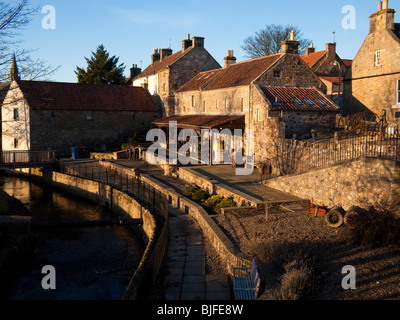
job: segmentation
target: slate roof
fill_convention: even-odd
[[[176,121],[179,128],[196,128],[201,129],[224,128],[244,128],[245,122],[245,115],[197,115],[175,115],[156,120],[152,122],[153,125],[161,127],[168,126],[171,121]]]
[[[159,112],[149,93],[144,88],[124,85],[107,85],[85,84],[53,82],[31,81],[21,81],[17,81],[21,90],[30,107],[34,109],[53,110],[74,110],[97,111],[124,111]]]
[[[279,111],[328,111],[337,112],[339,111],[339,107],[329,100],[315,88],[307,87],[294,87],[272,86],[265,86],[259,85],[261,90],[271,105],[270,110]]]

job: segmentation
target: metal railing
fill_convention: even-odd
[[[55,162],[55,151],[2,151],[0,159],[0,165],[7,166],[30,167],[36,167],[40,166],[44,164],[51,164]]]
[[[161,213],[165,218],[168,213],[168,201],[166,197],[163,193],[139,179],[138,177],[99,165],[93,165],[93,162],[65,163],[61,162],[59,167],[60,173],[71,175],[98,182],[104,183],[112,186],[117,189],[121,190],[139,199],[151,209],[155,209]]]
[[[277,156],[271,159],[265,160],[263,164],[270,168],[270,172],[276,175],[284,175],[296,173],[303,173],[315,168],[331,165],[345,161],[354,160],[364,157],[374,158],[397,161],[400,161],[400,136],[398,133],[390,134],[381,134],[374,132],[365,132],[361,135],[345,135],[314,142],[306,141],[299,141],[288,139],[283,139],[277,142],[275,150]]]

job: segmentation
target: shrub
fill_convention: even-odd
[[[211,196],[211,197],[207,199],[206,204],[210,206],[215,206],[219,203],[224,199],[224,197],[220,195],[215,195]]]
[[[192,194],[192,198],[198,200],[206,200],[210,197],[209,193],[202,189],[196,189]]]
[[[237,205],[235,201],[231,199],[224,198],[215,205],[214,211],[218,214],[220,214],[222,208],[233,207],[237,207]]]
[[[357,244],[369,246],[386,246],[400,243],[400,218],[387,211],[378,211],[372,207],[370,210],[361,210],[356,213],[351,215],[351,219],[347,219],[348,227],[349,225],[351,239]]]
[[[190,184],[185,187],[185,195],[197,200],[205,200],[209,198],[211,196],[205,190],[201,189],[195,185],[194,184]]]
[[[310,286],[310,282],[312,275],[312,270],[306,265],[300,265],[300,262],[293,261],[292,263],[296,265],[295,267],[292,266],[287,272],[282,275],[281,279],[281,283],[279,291],[279,298],[283,300],[299,300],[306,295],[307,291]]]

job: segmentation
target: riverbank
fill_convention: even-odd
[[[25,256],[31,252],[31,239],[30,220],[31,216],[29,210],[17,199],[11,196],[2,190],[0,190],[0,284],[0,296],[2,296],[10,285],[10,280],[15,273],[15,271]]]

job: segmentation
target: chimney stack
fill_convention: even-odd
[[[141,72],[141,68],[139,68],[138,69],[137,64],[133,64],[133,66],[130,70],[130,74],[132,79],[139,75]]]
[[[226,68],[236,63],[237,59],[238,58],[234,57],[233,50],[228,50],[227,56],[224,59],[224,68]]]
[[[152,65],[156,62],[160,60],[160,54],[158,49],[154,49],[154,51],[151,57],[151,63]]]
[[[336,54],[336,43],[327,43],[326,46],[326,52],[327,50],[329,55],[334,54],[332,55]]]
[[[182,52],[184,52],[184,51],[192,46],[192,40],[190,38],[190,34],[187,34],[187,39],[183,40],[182,43]]]
[[[204,48],[204,38],[202,37],[193,37],[192,42],[192,46],[195,47]]]
[[[306,49],[305,53],[306,57],[310,54],[315,52],[315,49],[313,44],[312,42],[309,48],[306,48]]]
[[[162,61],[168,56],[172,55],[173,50],[168,48],[163,48],[165,49],[160,49],[160,61]]]
[[[281,50],[283,54],[289,53],[290,54],[298,54],[299,52],[299,48],[300,42],[293,40],[295,39],[295,35],[293,29],[290,34],[290,40],[286,40],[281,43]]]
[[[373,33],[381,30],[388,29],[392,31],[394,30],[395,22],[395,10],[393,9],[389,9],[389,1],[387,0],[383,0],[383,4],[382,5],[382,1],[379,1],[378,11],[374,13],[370,16],[370,33]]]

